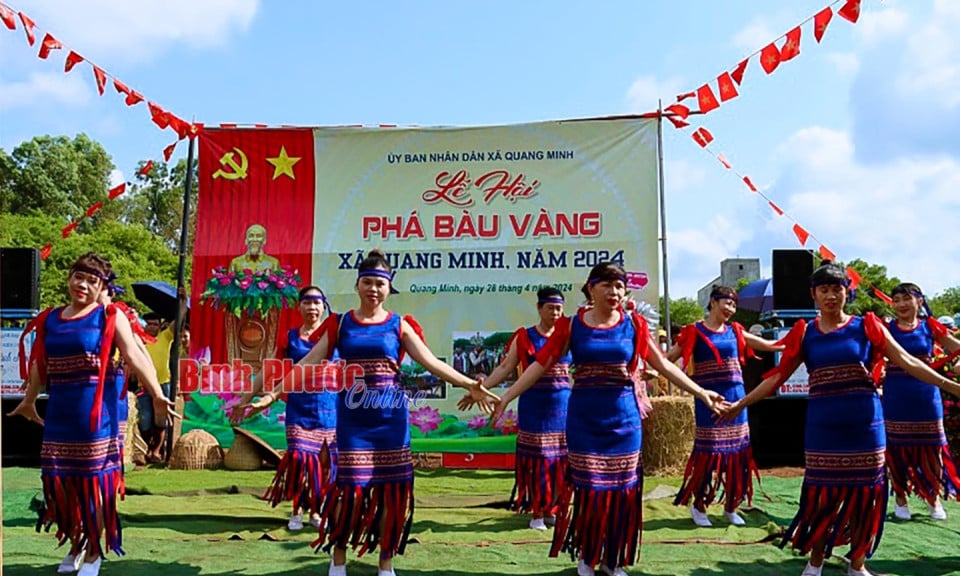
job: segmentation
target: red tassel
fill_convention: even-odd
[[[100,363],[97,386],[94,397],[94,403],[90,421],[90,428],[93,433],[100,428],[102,418],[102,407],[104,390],[108,367],[112,360],[117,308],[113,305],[108,305],[105,309],[105,324],[101,338],[99,359]]]

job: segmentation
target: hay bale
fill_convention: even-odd
[[[139,425],[139,416],[137,402],[137,395],[133,392],[128,392],[128,416],[125,439],[124,456],[125,462],[140,465],[146,465],[146,455],[148,451],[148,447],[140,432]]]
[[[692,397],[668,396],[650,398],[653,409],[649,417],[643,421],[643,457],[644,471],[646,475],[677,475],[682,473],[693,446],[695,434],[694,401]]]
[[[227,452],[223,462],[226,469],[236,471],[255,471],[261,468],[263,459],[259,447],[247,436],[238,434],[235,437],[234,443]]]
[[[216,438],[206,431],[199,429],[194,429],[181,436],[175,444],[168,466],[172,469],[194,470],[205,469],[219,469],[223,464],[223,452]]]

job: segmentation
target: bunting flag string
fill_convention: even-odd
[[[84,57],[74,50],[67,47],[50,32],[44,31],[37,56],[44,60],[48,59],[54,50],[68,50],[64,66],[64,73],[69,73],[79,64],[85,62],[91,65],[98,93],[104,96],[108,82],[112,81],[115,91],[125,96],[124,102],[129,107],[135,106],[141,102],[147,102],[151,121],[162,130],[170,129],[177,134],[179,140],[198,134],[199,124],[188,122],[169,112],[154,102],[148,100],[139,92],[130,88],[118,78]],[[37,24],[24,13],[0,2],[0,20],[10,31],[15,31],[17,27],[15,15],[19,18],[25,33],[28,45],[32,47],[37,43]]]
[[[700,113],[705,114],[717,109],[724,103],[739,96],[745,72],[750,61],[759,55],[759,64],[766,75],[770,75],[784,63],[793,59],[800,55],[801,47],[802,27],[813,21],[813,33],[816,43],[820,44],[835,13],[854,25],[859,20],[862,0],[835,0],[827,6],[804,20],[763,47],[755,51],[743,59],[731,70],[724,71],[714,80],[703,84],[695,90],[679,94],[676,98],[678,103],[688,98],[697,98]],[[684,118],[673,124],[679,128],[687,124]],[[716,93],[711,85],[714,81],[717,85]],[[842,3],[841,7],[834,13],[834,7]]]

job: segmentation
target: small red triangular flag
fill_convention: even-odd
[[[739,85],[741,84],[746,68],[748,64],[748,58],[739,63],[737,67],[731,74],[732,79]]]
[[[169,115],[159,106],[152,102],[148,102],[148,106],[152,120],[160,129],[166,129],[169,125]]]
[[[102,95],[104,94],[104,89],[106,82],[106,76],[103,70],[96,66],[93,66],[96,81],[99,94]]]
[[[837,14],[852,23],[856,23],[859,18],[861,10],[861,0],[847,0],[843,7],[838,10]]]
[[[179,141],[179,140],[171,144],[164,148],[163,155],[166,161],[169,162],[176,147]]]
[[[109,190],[108,198],[112,200],[126,192],[126,183],[122,183]]]
[[[681,129],[690,125],[689,122],[677,117],[673,116],[665,116],[677,129]]]
[[[760,58],[761,60],[761,65],[763,69],[767,74],[771,74],[778,66],[780,62],[780,50],[775,43],[771,43],[762,50]]]
[[[873,287],[873,292],[875,296],[888,305],[893,306],[893,300],[887,295],[882,291],[875,287]]]
[[[798,224],[793,225],[793,230],[801,246],[805,245],[809,237],[809,233],[802,227]]]
[[[768,200],[768,203],[771,208],[780,216],[784,214],[783,210],[773,202]]]
[[[40,256],[42,260],[45,260],[50,254],[52,250],[52,245],[51,243],[47,243],[40,251]]]
[[[144,176],[148,176],[154,165],[152,160],[148,160],[141,168],[138,172],[139,175]]]
[[[848,266],[846,270],[848,275],[851,280],[850,289],[857,289],[863,278],[853,268]]]
[[[688,92],[680,94],[676,98],[678,102],[680,102],[688,98],[691,98],[696,97],[696,92]]]
[[[823,259],[832,261],[836,261],[836,255],[831,251],[824,245],[819,246],[819,253]]]
[[[750,190],[754,192],[758,192],[757,188],[749,177],[750,176],[744,176],[743,179],[744,182]]]
[[[782,48],[781,47],[780,58],[781,62],[789,61],[800,54],[801,28],[798,26],[786,34],[786,40]]]
[[[2,21],[9,30],[16,30],[15,16],[13,11],[6,6],[0,2],[0,21]]]
[[[717,158],[719,162],[727,169],[732,169],[732,166],[725,156],[725,155],[721,153],[717,155]]]
[[[62,229],[61,234],[63,238],[67,238],[71,232],[77,228],[79,222],[72,222],[66,226]]]
[[[665,111],[678,116],[683,119],[687,119],[690,113],[690,109],[686,106],[679,104],[673,104],[664,109]]]
[[[46,33],[41,43],[38,55],[39,59],[46,59],[52,50],[58,50],[63,48],[62,43],[50,34]]]
[[[697,144],[704,148],[706,148],[714,139],[713,135],[706,128],[700,127],[691,135]]]
[[[118,79],[114,78],[114,86],[116,91],[123,94],[128,95],[130,94],[130,89],[123,83]]]
[[[144,97],[136,91],[131,90],[127,95],[125,99],[125,103],[129,106],[133,106],[143,101],[144,101]]]
[[[103,204],[102,202],[97,202],[88,208],[86,212],[86,217],[91,217],[102,208]]]
[[[705,114],[719,107],[719,103],[709,85],[705,84],[697,89],[697,94],[700,113]]]
[[[828,6],[815,15],[814,22],[814,35],[817,42],[820,43],[831,20],[833,15],[832,9]]]
[[[18,15],[24,27],[28,43],[32,47],[35,43],[35,36],[34,31],[35,23],[31,19],[21,12],[19,12]]]
[[[739,95],[730,73],[726,72],[717,77],[721,102],[725,102],[738,96]]]
[[[73,68],[77,64],[84,61],[84,58],[75,52],[71,50],[68,54],[65,63],[64,72],[69,73]]]

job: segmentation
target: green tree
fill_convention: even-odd
[[[698,302],[692,299],[686,297],[670,301],[670,323],[676,326],[683,326],[697,321],[703,318],[705,314],[705,310],[700,306]],[[662,296],[659,301],[659,310],[661,323],[665,322],[665,315],[664,300]]]
[[[17,146],[10,155],[0,149],[0,204],[4,213],[23,215],[45,215],[68,219],[81,217],[88,207],[107,198],[110,175],[115,168],[110,157],[101,145],[84,134],[80,134],[72,139],[66,136],[38,136]]]
[[[861,259],[855,259],[844,265],[854,270],[860,275],[861,279],[854,302],[848,305],[847,310],[852,314],[861,315],[867,312],[873,312],[881,317],[890,314],[890,308],[881,300],[873,294],[873,286],[889,295],[892,289],[902,281],[895,277],[888,277],[886,267],[882,265],[871,264]]]
[[[109,221],[100,223],[86,232],[75,232],[65,239],[60,239],[59,229],[62,225],[57,218],[46,216],[29,216],[0,214],[0,245],[12,247],[38,247],[54,240],[53,249],[49,257],[42,262],[40,283],[41,307],[61,305],[67,302],[65,283],[69,268],[79,255],[92,250],[110,260],[119,278],[118,284],[128,289],[127,294],[120,299],[136,304],[142,309],[142,305],[134,299],[130,285],[134,282],[148,280],[160,280],[175,284],[178,267],[178,257],[172,253],[162,240],[140,225]]]
[[[946,289],[943,293],[937,295],[929,300],[930,307],[935,316],[939,316],[948,315],[952,316],[960,312],[960,285]]]

